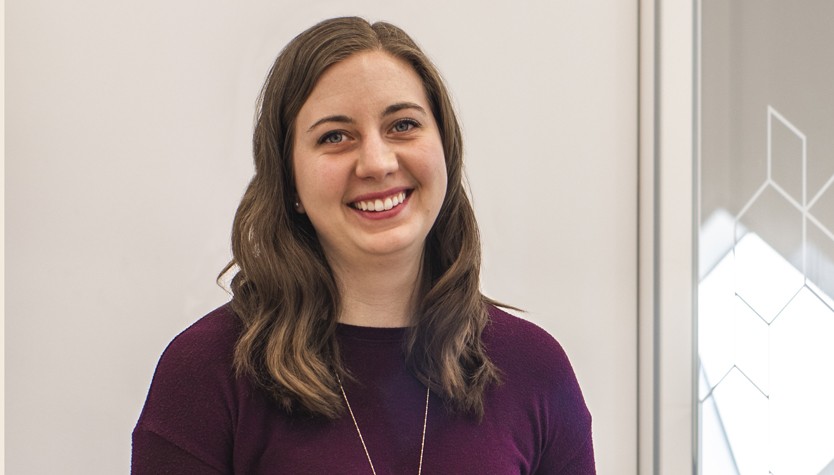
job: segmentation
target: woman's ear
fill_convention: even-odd
[[[297,213],[301,214],[305,214],[304,206],[303,205],[298,197],[296,197],[296,199],[294,203],[294,207]]]

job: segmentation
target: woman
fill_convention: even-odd
[[[232,240],[234,258],[224,272],[236,267],[232,301],[201,319],[171,342],[160,361],[143,411],[133,435],[133,473],[311,473],[430,473],[435,474],[594,473],[590,417],[568,360],[559,345],[540,328],[501,311],[479,291],[480,247],[474,215],[462,183],[462,146],[459,125],[439,73],[409,37],[394,25],[341,17],[323,22],[298,35],[279,55],[264,86],[254,138],[255,174],[236,213]]]

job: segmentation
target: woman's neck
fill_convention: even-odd
[[[348,266],[330,262],[339,286],[341,301],[340,323],[362,326],[377,327],[402,327],[412,325],[411,317],[415,307],[419,284],[421,267],[421,258],[405,260],[364,262],[361,266]]]

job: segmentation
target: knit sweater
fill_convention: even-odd
[[[200,319],[171,342],[159,361],[143,411],[133,433],[132,474],[368,474],[372,472],[354,424],[348,412],[336,420],[300,414],[288,414],[248,379],[234,376],[232,365],[233,348],[243,325],[227,305]],[[488,355],[501,371],[501,382],[484,391],[484,420],[451,412],[434,392],[430,395],[422,472],[426,474],[595,474],[591,430],[591,419],[570,363],[560,345],[540,327],[491,307],[491,319],[482,336]],[[426,393],[426,389],[406,368],[402,351],[405,328],[371,328],[339,324],[337,336],[344,363],[355,379],[344,381],[344,388],[378,475],[418,473]]]

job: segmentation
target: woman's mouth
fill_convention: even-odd
[[[407,191],[402,191],[386,197],[370,200],[357,201],[350,204],[351,207],[363,211],[378,212],[390,210],[402,204],[405,200],[407,196]]]

